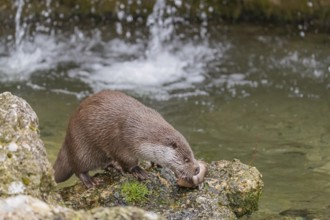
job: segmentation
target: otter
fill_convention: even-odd
[[[149,161],[172,170],[179,179],[184,179],[188,182],[196,182],[192,179],[200,172],[200,167],[198,162],[195,158],[190,146],[184,136],[171,125],[155,110],[146,106],[137,100],[119,91],[105,90],[84,99],[75,110],[70,118],[65,138],[54,165],[55,179],[57,183],[65,181],[74,174],[80,179],[87,188],[93,187],[98,184],[89,176],[88,172],[100,168],[105,168],[112,165],[121,171],[130,173],[140,180],[145,180],[149,175],[138,164],[139,160],[144,160]]]

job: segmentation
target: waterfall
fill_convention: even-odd
[[[16,0],[16,6],[17,8],[15,18],[15,48],[16,50],[20,50],[20,46],[25,34],[26,28],[26,24],[24,23],[22,24],[21,18],[23,10],[24,4],[24,0]]]

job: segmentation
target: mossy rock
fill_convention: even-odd
[[[0,159],[1,163],[0,168],[0,197],[5,198],[10,196],[22,194],[29,195],[53,203],[59,202],[60,198],[55,191],[56,184],[53,177],[53,169],[47,158],[47,154],[38,132],[38,120],[37,116],[31,107],[26,101],[7,92],[0,94]]]
[[[150,166],[145,163],[141,165],[148,171],[149,178],[145,181],[139,183],[134,177],[129,174],[122,175],[114,170],[98,172],[93,178],[100,183],[97,187],[86,189],[84,185],[78,181],[75,185],[60,189],[60,193],[67,206],[76,209],[89,209],[97,207],[129,206],[133,205],[148,210],[152,210],[165,217],[171,219],[236,219],[242,216],[251,214],[258,209],[258,203],[263,187],[263,183],[261,179],[261,175],[256,168],[244,164],[237,160],[232,161],[219,161],[208,164],[209,173],[198,189],[191,189],[178,187],[173,172],[166,168],[155,168]]]

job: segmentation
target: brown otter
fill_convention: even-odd
[[[113,164],[122,171],[130,173],[142,180],[147,178],[147,173],[137,165],[139,159],[150,161],[160,165],[171,169],[179,179],[185,179],[189,182],[193,182],[193,176],[199,173],[199,166],[188,143],[181,133],[175,129],[156,111],[144,105],[135,99],[122,93],[117,91],[105,90],[89,97],[82,101],[71,117],[64,142],[54,165],[55,175],[56,182],[62,182],[70,178],[74,173],[88,188],[96,185],[95,181],[89,176],[88,172],[98,168],[103,168]]]

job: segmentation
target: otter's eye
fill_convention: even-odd
[[[184,160],[187,164],[190,160],[188,158],[185,158]]]
[[[177,146],[176,142],[172,142],[174,143],[171,143],[171,147],[174,149],[178,148],[177,147]]]

